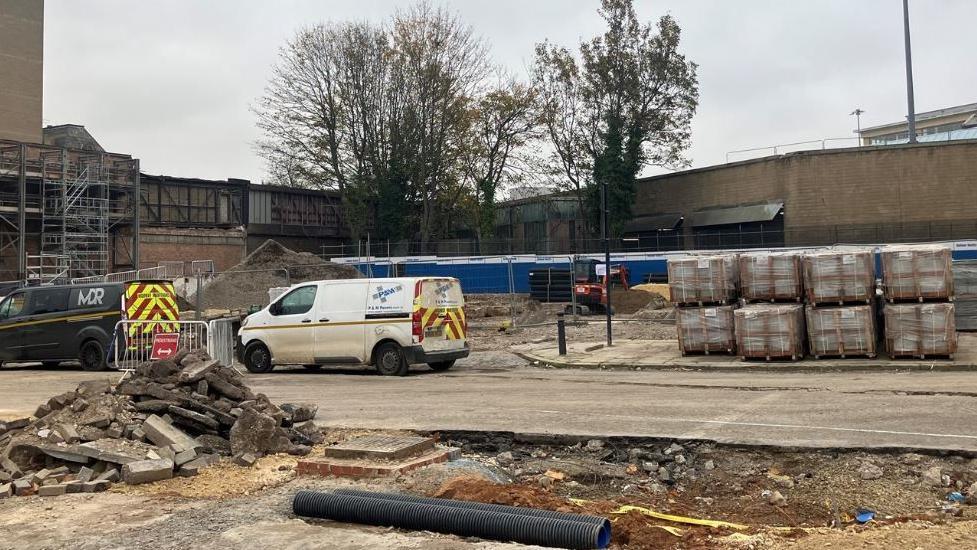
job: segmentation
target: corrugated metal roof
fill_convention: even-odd
[[[784,201],[725,208],[721,208],[697,211],[691,215],[691,226],[698,227],[765,221],[772,221],[784,207]]]
[[[655,231],[662,230],[673,230],[682,222],[683,218],[680,213],[671,213],[666,214],[647,216],[640,216],[633,219],[626,224],[624,228],[624,233],[634,233]]]

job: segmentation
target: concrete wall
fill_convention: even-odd
[[[857,148],[797,153],[647,178],[639,182],[634,214],[638,216],[680,212],[688,220],[694,211],[711,207],[725,207],[783,199],[787,244],[809,244],[803,240],[820,240],[819,244],[856,239],[843,237],[852,231],[864,233],[864,239],[905,240],[905,237],[881,235],[877,226],[903,226],[902,233],[954,226],[974,237],[977,229],[977,141],[958,141],[949,143]],[[840,235],[836,236],[839,227],[848,227]],[[862,226],[861,231],[848,226]],[[692,229],[685,225],[686,235]],[[946,238],[960,238],[955,234]]]
[[[0,138],[37,143],[42,141],[43,44],[43,20],[44,0],[3,0],[0,4]]]

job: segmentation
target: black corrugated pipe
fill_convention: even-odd
[[[336,489],[331,492],[336,494],[419,503],[481,510],[486,511],[555,519],[599,525],[606,528],[610,533],[611,523],[607,518],[578,514],[572,514],[532,508],[521,507],[466,501],[438,498],[429,498],[400,493],[388,493],[367,491],[355,489]]]
[[[494,540],[581,550],[604,548],[609,544],[611,536],[609,525],[476,509],[381,498],[374,498],[303,490],[298,492],[293,499],[293,510],[296,515],[353,523],[421,530]]]

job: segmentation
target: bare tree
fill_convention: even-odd
[[[580,44],[579,62],[568,50],[543,43],[537,47],[534,81],[543,94],[545,119],[557,163],[570,180],[582,201],[587,203],[593,230],[599,202],[598,183],[607,182],[609,187],[609,206],[614,213],[613,231],[618,233],[630,216],[637,174],[647,166],[681,167],[689,164],[683,155],[690,142],[690,122],[698,103],[696,65],[679,52],[680,28],[671,16],[663,16],[655,26],[638,23],[632,0],[602,0],[599,12],[607,24],[606,33]]]
[[[468,149],[467,168],[473,194],[474,226],[480,247],[485,237],[492,234],[495,223],[497,193],[503,185],[521,182],[535,167],[528,164],[529,143],[540,136],[537,94],[534,89],[510,76],[500,75],[498,85],[479,99],[472,113],[473,125],[473,139]]]

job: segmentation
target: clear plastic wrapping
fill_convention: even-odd
[[[675,308],[676,326],[680,349],[683,354],[692,353],[726,352],[735,353],[734,318],[734,313],[735,306],[731,305],[724,306]]]
[[[977,300],[977,260],[957,260],[952,262],[954,293],[955,298],[969,300]]]
[[[867,250],[836,250],[806,254],[802,258],[804,277],[804,288],[808,303],[814,305],[827,304],[841,304],[854,302],[871,303],[875,290],[875,267],[874,254]]]
[[[822,308],[815,308],[810,306],[806,308],[806,323],[810,353],[816,357],[825,356],[835,356],[844,357],[854,355],[872,357],[877,356],[877,344],[875,315],[873,305],[857,305]]]
[[[885,335],[886,349],[890,356],[897,357],[911,356],[924,357],[928,355],[949,356],[956,352],[957,340],[955,321],[955,307],[953,303],[908,303],[906,304],[886,304],[884,308]]]
[[[717,255],[715,256],[695,256],[673,259],[669,259],[667,264],[669,288],[671,301],[676,304],[725,304],[733,301],[737,298],[738,272],[735,255]]]
[[[751,253],[738,256],[739,274],[741,296],[746,300],[796,300],[803,297],[803,286],[801,260],[799,254],[783,253]]]
[[[952,260],[950,248],[942,245],[918,245],[912,246],[885,247],[881,250],[883,290],[887,300],[921,299],[948,299],[954,296],[954,279],[951,264]]]
[[[804,356],[805,327],[804,318],[804,306],[799,304],[753,304],[734,310],[736,343],[739,356],[746,358],[784,358],[799,359]]]

